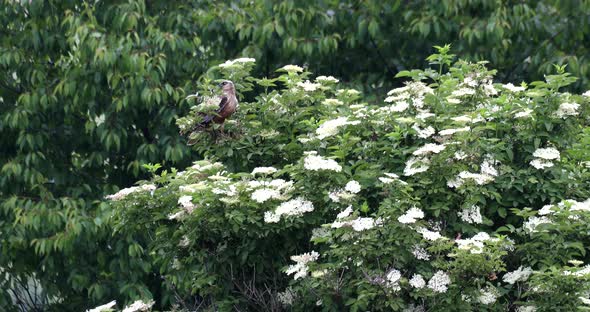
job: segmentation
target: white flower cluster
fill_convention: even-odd
[[[137,300],[130,305],[125,308],[122,312],[142,312],[149,311],[154,304],[155,302],[152,300],[148,301],[147,303],[142,301],[143,300]]]
[[[321,86],[321,84],[317,83],[313,83],[308,80],[304,81],[306,82],[299,82],[298,81],[297,86],[301,87],[304,91],[308,92],[312,92],[318,90]]]
[[[125,188],[112,195],[107,195],[105,198],[109,200],[117,201],[120,200],[133,193],[145,191],[153,192],[156,188],[156,186],[152,184],[144,184],[144,185]]]
[[[223,68],[227,68],[235,66],[240,66],[247,63],[254,63],[256,59],[252,58],[237,58],[239,59],[232,60],[228,60],[224,63],[219,65],[219,67]]]
[[[437,231],[432,231],[422,227],[420,227],[415,230],[422,235],[424,239],[431,241],[435,241],[442,238],[442,235]]]
[[[401,278],[401,273],[400,271],[395,269],[391,269],[386,275],[386,280],[387,284],[386,285],[394,291],[398,291],[402,289],[401,288],[399,284],[399,282]]]
[[[492,287],[487,287],[487,288],[480,290],[480,293],[478,297],[478,301],[483,304],[488,305],[492,304],[496,302],[499,295],[499,294],[496,288]]]
[[[418,173],[426,172],[429,168],[430,160],[427,158],[410,157],[406,162],[403,174],[406,176],[412,176]]]
[[[289,266],[286,272],[287,275],[295,274],[294,277],[295,280],[308,276],[308,263],[316,261],[320,256],[318,252],[313,251],[299,255],[291,256],[292,261],[297,263]]]
[[[329,170],[337,172],[341,172],[342,168],[336,161],[331,159],[327,159],[321,156],[312,154],[308,154],[304,160],[304,168],[308,170],[316,171],[323,170]]]
[[[538,309],[534,306],[519,306],[516,311],[519,312],[536,312],[537,310]]]
[[[524,267],[524,269],[521,265],[517,270],[510,272],[506,273],[503,277],[503,281],[510,284],[514,284],[517,282],[523,282],[527,280],[532,275],[533,271],[530,267]]]
[[[295,199],[284,202],[277,207],[274,212],[270,211],[265,212],[264,219],[266,223],[275,223],[279,221],[282,216],[300,216],[307,212],[313,211],[314,209],[313,203],[304,199],[300,197]]]
[[[396,181],[398,181],[403,184],[407,184],[407,182],[400,180],[398,175],[393,173],[382,173],[386,176],[384,177],[380,177],[378,178],[380,182],[381,182],[384,184],[390,184]]]
[[[376,226],[381,224],[381,220],[379,219],[376,220],[372,218],[368,217],[358,217],[357,219],[346,221],[340,221],[338,220],[346,217],[342,217],[333,222],[331,226],[333,228],[352,227],[354,231],[358,232],[374,228]]]
[[[471,130],[471,127],[467,126],[466,127],[460,128],[447,129],[439,131],[439,135],[444,136],[449,136],[459,132],[466,132]]]
[[[294,302],[295,298],[295,294],[291,288],[289,287],[282,292],[278,292],[276,295],[277,301],[283,305],[284,306],[291,306]]]
[[[431,126],[429,126],[425,128],[421,128],[416,124],[412,126],[412,129],[416,131],[419,138],[423,138],[425,139],[430,137],[436,133],[435,129]]]
[[[558,205],[546,205],[541,208],[538,213],[541,216],[554,214],[563,210],[564,209],[569,207],[569,211],[576,212],[576,211],[585,212],[590,212],[590,198],[583,202],[579,202],[575,200],[569,199],[561,201]]]
[[[270,188],[259,188],[261,189],[256,189],[251,195],[251,199],[259,203],[263,203],[268,200],[271,199],[279,199],[281,198],[281,194],[278,190]]]
[[[533,154],[534,159],[530,162],[531,166],[535,167],[537,169],[542,169],[551,167],[555,164],[551,160],[560,160],[560,153],[557,149],[553,148],[538,148]]]
[[[360,123],[360,121],[349,121],[347,117],[341,117],[326,121],[319,126],[316,130],[316,134],[318,139],[323,140],[324,138],[333,136],[337,134],[340,127],[348,125],[356,125]]]
[[[420,260],[424,260],[426,261],[430,260],[430,254],[422,247],[418,245],[414,245],[412,251],[412,253],[416,259]]]
[[[354,180],[350,180],[346,185],[344,189],[333,191],[329,193],[329,196],[332,201],[336,202],[340,202],[342,199],[347,200],[353,198],[355,194],[359,193],[361,191],[361,187],[360,183]]]
[[[431,94],[434,92],[432,88],[428,87],[427,85],[422,82],[418,81],[406,82],[406,86],[390,90],[387,95],[389,96],[384,101],[390,103],[399,101],[412,99],[414,102],[414,106],[421,107],[421,105],[415,105],[417,102],[421,104],[426,94]]]
[[[446,147],[445,145],[441,145],[432,143],[429,143],[418,149],[413,152],[413,155],[418,156],[422,156],[427,155],[433,153],[437,154],[444,150]]]
[[[258,167],[254,169],[251,174],[255,176],[257,174],[267,175],[275,173],[277,170],[276,168],[272,167]]]
[[[524,231],[528,233],[533,233],[537,231],[536,229],[539,225],[544,224],[549,224],[553,222],[546,216],[538,217],[534,216],[529,218],[525,223],[524,221],[523,227]]]
[[[506,84],[502,85],[502,87],[511,92],[515,93],[524,91],[527,88],[520,86],[515,86],[511,83]]]
[[[414,223],[419,219],[425,218],[424,217],[424,212],[420,209],[416,207],[412,207],[404,214],[402,216],[398,217],[398,222],[405,224],[410,224]]]
[[[451,282],[450,278],[448,274],[444,272],[439,270],[432,277],[429,281],[427,287],[433,291],[437,293],[444,293],[448,290],[448,286]]]
[[[480,207],[476,205],[472,206],[464,209],[458,213],[458,216],[465,222],[473,224],[473,223],[477,224],[481,224],[483,221],[483,219],[480,211]]]
[[[558,109],[555,113],[555,115],[559,118],[565,118],[568,116],[575,116],[579,114],[578,110],[580,106],[580,105],[576,103],[566,103],[568,102],[560,104],[560,105]]]
[[[274,179],[270,181],[248,181],[248,189],[254,190],[251,195],[251,199],[259,203],[263,203],[270,199],[279,199],[283,200],[288,198],[288,194],[293,190],[293,181],[286,181],[282,179]]]
[[[316,77],[316,81],[320,82],[321,83],[338,83],[339,81],[339,80],[332,76],[322,76],[324,75]]]
[[[493,167],[496,162],[495,160],[488,158],[481,163],[480,170],[481,173],[473,173],[468,171],[464,171],[460,172],[454,180],[447,181],[447,186],[451,188],[458,188],[462,186],[468,179],[474,182],[478,185],[484,185],[494,181],[496,176],[498,176],[498,171]]]
[[[497,241],[498,239],[490,237],[488,233],[484,232],[479,232],[479,233],[470,238],[466,239],[456,239],[455,241],[457,244],[459,249],[464,250],[469,250],[473,254],[482,254],[486,241]]]
[[[425,287],[426,285],[426,283],[422,275],[418,274],[414,274],[410,280],[409,279],[409,283],[412,287],[420,289]]]
[[[116,301],[112,301],[108,303],[94,308],[89,310],[86,310],[86,312],[99,312],[108,311],[112,310],[115,305],[116,305]]]
[[[299,66],[289,64],[291,65],[286,65],[279,69],[285,71],[286,71],[290,73],[302,72],[303,70],[303,68]]]

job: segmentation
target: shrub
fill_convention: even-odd
[[[159,166],[149,166],[154,178],[113,196],[111,222],[119,234],[134,236],[137,242],[128,251],[154,265],[162,279],[163,288],[158,290],[157,304],[189,309],[208,307],[215,310],[244,309],[279,310],[283,309],[448,311],[494,310],[547,311],[588,308],[590,269],[588,251],[590,208],[588,106],[589,93],[578,95],[559,91],[575,81],[561,66],[544,80],[518,86],[493,82],[495,71],[487,69],[484,63],[454,62],[447,45],[428,58],[433,68],[401,72],[398,76],[407,78],[405,86],[390,91],[384,103],[364,103],[358,91],[339,88],[337,78],[321,76],[315,78],[298,66],[283,66],[277,78],[255,78],[248,75],[251,65],[237,62],[209,72],[234,81],[239,91],[258,92],[255,102],[243,102],[222,133],[214,129],[192,135],[198,151],[207,157],[184,170],[165,170],[157,174]],[[177,121],[183,127],[200,121],[196,112]]]

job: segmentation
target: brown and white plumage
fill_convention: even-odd
[[[219,103],[219,107],[213,115],[205,115],[203,120],[192,128],[189,132],[202,130],[208,128],[212,122],[223,125],[226,119],[230,117],[236,110],[238,105],[238,101],[235,92],[235,88],[233,82],[228,80],[223,80],[219,85],[222,89],[222,95],[218,95]]]

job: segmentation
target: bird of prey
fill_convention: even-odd
[[[215,111],[213,115],[205,115],[202,121],[197,124],[191,129],[187,132],[201,131],[209,127],[212,121],[217,124],[221,124],[223,132],[223,124],[227,118],[229,118],[236,110],[238,105],[238,101],[235,92],[235,88],[233,82],[228,80],[223,80],[219,85],[222,90],[222,95],[219,95],[217,98],[219,102],[219,108]],[[198,96],[196,95],[189,95],[186,99]]]

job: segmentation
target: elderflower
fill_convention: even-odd
[[[417,136],[421,138],[428,138],[435,134],[436,133],[435,129],[431,126],[425,127],[427,128],[422,129],[417,125],[415,125],[411,128],[417,132]]]
[[[525,90],[525,87],[519,86],[518,87],[513,85],[512,83],[510,83],[502,85],[502,87],[509,91],[514,93],[519,92],[521,92]]]
[[[514,115],[515,118],[527,118],[532,116],[533,110],[529,109],[525,109],[525,110],[517,112]]]
[[[480,293],[478,299],[479,302],[485,305],[489,305],[495,303],[499,294],[498,293],[496,289],[492,287],[488,287],[485,289],[480,290]]]
[[[123,199],[130,194],[145,191],[153,192],[156,188],[156,186],[152,184],[146,184],[144,185],[131,187],[122,189],[116,193],[111,195],[107,195],[105,198],[109,200],[118,201]]]
[[[267,175],[274,173],[278,170],[277,169],[273,167],[258,167],[254,169],[251,174],[254,175],[258,174]]]
[[[416,207],[412,207],[403,215],[399,217],[398,218],[398,222],[405,224],[409,224],[414,223],[419,219],[420,219],[424,218],[424,212],[420,209]]]
[[[330,106],[339,106],[344,104],[341,100],[335,99],[325,99],[322,103],[322,104]]]
[[[263,203],[268,200],[273,198],[276,199],[281,197],[281,196],[280,192],[274,189],[266,188],[262,188],[254,191],[251,195],[251,199],[259,203]]]
[[[347,218],[351,214],[353,210],[352,211],[352,206],[348,206],[348,207],[337,215],[337,219],[342,219]]]
[[[332,76],[318,76],[317,78],[316,76],[316,81],[320,82],[329,83],[338,83],[339,81],[339,80]]]
[[[289,306],[293,305],[295,298],[295,294],[291,288],[289,287],[283,292],[278,292],[276,295],[278,303],[279,302],[284,306]]]
[[[433,291],[439,293],[444,293],[448,290],[448,286],[451,282],[450,278],[448,274],[444,272],[439,270],[433,276],[429,281],[427,287],[431,289]]]
[[[303,70],[303,68],[299,66],[295,65],[286,65],[279,69],[290,73],[302,72]]]
[[[320,125],[316,131],[317,138],[321,140],[327,137],[333,136],[337,134],[339,128],[349,124],[358,124],[360,121],[348,121],[348,117],[340,117],[335,119],[326,121]]]
[[[155,302],[152,300],[148,301],[147,303],[140,300],[137,300],[130,305],[125,308],[122,312],[130,312],[149,311],[154,304]]]
[[[422,234],[423,238],[427,240],[434,241],[438,240],[438,239],[442,238],[442,236],[439,232],[435,231],[431,231],[425,228],[418,228],[417,231],[418,233]]]
[[[578,109],[580,105],[576,103],[561,103],[557,111],[555,113],[556,116],[560,118],[565,118],[568,116],[575,116],[579,114]]]
[[[527,280],[533,272],[533,270],[529,267],[525,267],[524,269],[521,265],[517,270],[510,272],[506,273],[503,277],[503,281],[510,284],[514,284],[517,282],[523,282]]]
[[[547,224],[552,223],[550,219],[544,216],[540,217],[536,217],[534,216],[532,217],[531,217],[523,224],[523,228],[527,233],[531,233],[536,232],[536,228],[541,224]]]
[[[346,184],[345,189],[348,192],[355,194],[359,193],[361,190],[361,186],[358,181],[351,180]]]
[[[437,154],[444,150],[447,147],[444,145],[440,145],[432,143],[429,143],[418,149],[413,152],[413,155],[417,156],[421,156],[426,155],[431,153],[435,153]]]
[[[409,159],[408,159],[405,166],[404,171],[404,175],[406,176],[410,176],[427,171],[428,170],[430,161],[428,159],[424,158],[417,158],[413,157]]]
[[[304,81],[306,82],[298,82],[297,85],[298,86],[302,88],[304,90],[308,92],[312,92],[315,91],[321,87],[321,84],[317,83],[313,83],[308,80]]]
[[[181,196],[178,200],[178,204],[182,206],[188,213],[192,213],[193,209],[194,211],[195,206],[192,202],[192,196],[188,195],[183,195],[185,196]]]
[[[314,209],[313,203],[304,199],[300,197],[282,203],[276,208],[274,212],[265,211],[265,222],[270,223],[275,223],[279,221],[281,216],[300,216],[307,212],[313,211]]]
[[[412,287],[420,289],[426,286],[426,283],[422,275],[418,274],[414,274],[410,280],[409,281],[409,282]]]
[[[232,67],[236,65],[239,65],[247,63],[254,63],[256,59],[252,58],[237,58],[239,59],[232,60],[228,60],[222,64],[219,65],[219,67],[223,68],[227,68]]]
[[[401,278],[401,273],[399,270],[393,269],[386,274],[387,286],[392,289],[392,290],[397,291],[401,290],[401,286],[400,288],[399,282]]]
[[[470,223],[481,224],[483,221],[482,215],[481,215],[479,206],[473,205],[472,207],[463,209],[462,211],[458,213],[459,217],[465,222]]]
[[[337,172],[341,172],[342,168],[337,162],[331,159],[327,159],[321,156],[313,155],[311,154],[304,158],[304,168],[308,170],[316,171],[323,170],[329,170]]]
[[[310,251],[312,252],[301,254],[302,255],[291,256],[292,261],[297,263],[293,265],[290,265],[287,269],[286,274],[289,275],[294,274],[294,279],[296,280],[300,278],[306,277],[308,274],[308,263],[314,262],[318,259],[320,255],[314,251]]]
[[[467,127],[452,129],[447,129],[439,131],[439,135],[444,136],[449,136],[459,132],[466,132],[471,130],[472,129],[468,126],[465,126]]]
[[[530,162],[530,165],[537,169],[543,169],[548,168],[554,166],[553,162],[540,159],[535,159]]]
[[[414,245],[412,251],[412,253],[416,259],[420,260],[424,260],[426,261],[430,260],[430,254],[423,248],[418,245]]]
[[[112,308],[116,305],[116,301],[112,301],[108,303],[94,308],[89,310],[86,310],[86,312],[100,312],[112,310]]]
[[[541,158],[547,160],[559,160],[560,158],[560,153],[557,149],[553,148],[538,148],[533,154],[533,156],[537,158]]]

